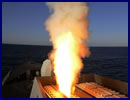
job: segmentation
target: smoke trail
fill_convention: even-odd
[[[54,71],[56,75],[57,79],[57,83],[59,84],[59,88],[60,87],[62,83],[60,79],[63,78],[65,78],[67,82],[68,81],[72,81],[71,82],[67,84],[70,85],[70,88],[74,88],[73,87],[76,83],[78,79],[78,77],[83,66],[81,58],[82,58],[89,55],[90,54],[89,51],[88,47],[85,41],[86,40],[87,40],[89,35],[88,26],[88,8],[87,3],[79,2],[52,2],[50,3],[46,3],[49,8],[50,8],[51,14],[51,15],[47,20],[45,24],[46,26],[46,30],[49,32],[50,36],[50,41],[52,42],[53,46],[53,50],[52,50],[50,58],[53,60],[54,66]],[[68,79],[68,80],[64,77],[63,73],[57,72],[60,70],[61,70],[64,69],[64,73],[70,75],[70,79]],[[66,66],[72,67],[71,69],[70,69],[67,67]],[[59,66],[63,69],[61,69],[57,66]],[[59,65],[59,62],[63,62],[61,63]],[[69,72],[66,70],[71,70]],[[63,55],[63,53],[66,54],[66,55]],[[69,56],[66,56],[67,54]],[[65,59],[69,59],[70,60],[68,60]],[[68,91],[71,92],[73,91]],[[65,66],[63,65],[67,65]],[[71,74],[68,74],[69,73]],[[62,92],[62,89],[61,90]]]

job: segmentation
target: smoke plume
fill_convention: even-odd
[[[57,79],[57,82],[61,91],[65,93],[68,97],[70,95],[65,91],[63,90],[66,88],[71,88],[69,92],[71,93],[73,89],[72,88],[74,87],[78,80],[78,77],[83,66],[83,64],[81,58],[88,56],[90,54],[89,51],[86,40],[88,40],[89,33],[88,28],[88,7],[87,3],[81,2],[50,2],[52,3],[47,3],[45,4],[49,7],[51,14],[51,15],[47,20],[45,24],[46,28],[46,29],[49,33],[50,37],[50,41],[51,41],[53,45],[53,49],[51,53],[50,58],[53,62],[54,66],[54,71],[56,75]],[[62,86],[63,82],[60,81],[64,79],[67,83],[67,81],[71,81],[72,82],[68,82],[68,86],[67,84],[65,85],[69,87],[67,87],[63,88]],[[69,76],[64,76],[68,74]],[[65,75],[62,74],[66,73],[65,74]],[[60,70],[61,72],[58,71]],[[63,69],[63,73],[62,71]]]

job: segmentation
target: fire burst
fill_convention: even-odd
[[[72,96],[70,94],[74,92],[71,90],[74,90],[74,86],[73,86],[76,81],[77,77],[77,71],[78,71],[81,69],[82,65],[81,60],[78,55],[76,48],[77,44],[76,46],[76,40],[73,36],[71,32],[69,32],[65,34],[67,35],[59,38],[61,39],[57,40],[57,41],[59,44],[54,56],[54,67],[55,65],[54,71],[56,75],[58,86],[59,84],[59,90],[64,93],[67,97],[68,97]]]
[[[85,40],[87,39],[88,35],[88,20],[86,19],[88,11],[88,6],[87,8],[86,3],[82,3],[78,2],[80,3],[47,3],[48,6],[54,11],[51,17],[48,19],[46,23],[46,27],[50,34],[51,40],[53,44],[53,49],[51,53],[50,58],[53,62],[54,66],[54,72],[56,76],[57,85],[58,85],[60,91],[68,97],[71,97],[71,93],[72,95],[74,92],[76,83],[77,83],[80,72],[83,66],[81,58],[84,57],[89,54],[89,51],[86,44]]]

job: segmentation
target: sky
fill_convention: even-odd
[[[49,33],[46,31],[45,26],[45,22],[50,15],[49,9],[48,8],[45,4],[44,2],[3,2],[2,5],[2,43],[15,44],[19,44],[38,45],[51,45],[51,43],[49,40]],[[128,3],[126,2],[89,2],[89,29],[90,33],[89,38],[89,46],[128,46]]]

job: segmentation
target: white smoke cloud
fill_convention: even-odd
[[[80,40],[84,40],[88,39],[88,33],[89,35],[88,26],[88,8],[87,3],[81,2],[48,2],[50,3],[46,3],[48,7],[49,7],[52,14],[51,15],[48,19],[45,24],[46,26],[47,31],[50,33],[50,40],[54,45],[55,43],[56,38],[57,38],[61,35],[67,33],[65,32],[71,31],[74,35],[75,33],[75,37],[78,38],[79,42]]]

